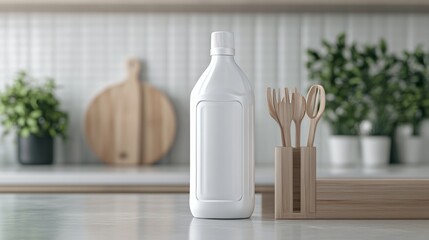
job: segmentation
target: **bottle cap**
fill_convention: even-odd
[[[234,45],[234,34],[231,32],[222,31],[218,31],[216,32],[212,32],[211,37],[211,47],[210,54],[213,55],[233,55],[235,54]]]

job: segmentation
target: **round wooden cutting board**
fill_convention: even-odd
[[[174,109],[167,96],[152,86],[139,80],[140,70],[141,69],[139,61],[135,59],[128,60],[128,76],[126,80],[118,84],[108,87],[94,98],[90,103],[85,116],[85,133],[87,142],[98,158],[107,163],[125,165],[152,164],[161,159],[170,149],[174,141],[176,129],[176,119]]]

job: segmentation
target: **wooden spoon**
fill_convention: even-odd
[[[316,130],[317,125],[325,109],[326,100],[325,99],[325,91],[322,85],[312,85],[307,94],[307,105],[306,110],[307,114],[310,119],[310,128],[308,137],[307,144],[308,147],[312,147],[314,145],[314,141]]]
[[[282,147],[283,146],[285,146],[285,140],[283,132],[283,128],[281,123],[279,119],[278,112],[278,106],[276,94],[275,90],[270,88],[267,88],[267,98],[269,113],[272,118],[277,122],[280,128],[281,132]]]
[[[295,124],[295,132],[296,138],[295,136],[296,144],[295,148],[299,148],[301,140],[300,141],[301,131],[301,122],[305,114],[306,110],[306,102],[304,97],[300,94],[296,88],[295,88],[294,92],[292,95],[292,118]]]

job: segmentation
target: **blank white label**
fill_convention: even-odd
[[[197,107],[197,128],[196,135],[197,143],[197,159],[196,163],[197,171],[197,198],[200,200],[211,200],[238,201],[242,198],[243,178],[243,124],[242,107],[240,103],[235,101],[227,102],[213,102],[201,101]]]

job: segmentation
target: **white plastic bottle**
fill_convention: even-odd
[[[213,32],[211,36],[211,62],[192,90],[190,102],[190,208],[194,217],[201,218],[247,218],[252,215],[254,208],[254,94],[250,82],[234,60],[234,35],[230,32]]]

